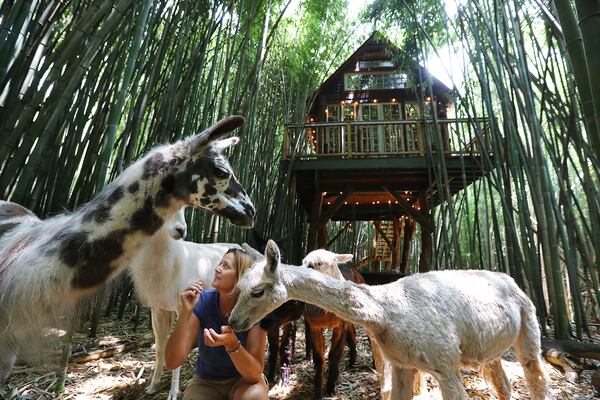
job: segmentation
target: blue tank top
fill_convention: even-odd
[[[221,315],[219,308],[219,292],[214,289],[201,291],[200,297],[193,311],[200,321],[201,327],[198,337],[198,350],[199,354],[196,364],[196,373],[200,378],[210,380],[224,380],[240,376],[224,346],[212,347],[206,346],[204,342],[204,329],[214,329],[217,333],[221,334],[221,326],[225,326],[229,324]],[[243,332],[236,332],[236,335],[244,347],[246,347],[248,331]]]

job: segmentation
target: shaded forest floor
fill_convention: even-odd
[[[58,363],[48,362],[35,366],[17,365],[8,380],[8,385],[0,394],[0,398],[29,399],[120,399],[124,400],[143,399],[165,399],[169,391],[171,373],[164,373],[160,392],[151,396],[144,396],[144,390],[151,378],[155,350],[151,346],[152,331],[146,322],[134,332],[132,322],[108,320],[100,325],[98,340],[92,341],[83,334],[75,334],[73,342],[74,352],[80,350],[90,351],[96,348],[110,348],[119,343],[128,342],[143,343],[138,348],[109,357],[84,363],[69,363],[65,392],[60,397],[51,393],[57,379]],[[372,358],[367,338],[363,331],[358,328],[358,355],[357,366],[348,369],[346,353],[340,368],[340,378],[336,387],[336,395],[327,399],[380,399],[377,375],[372,367]],[[280,400],[296,400],[312,398],[314,374],[311,361],[304,360],[304,337],[302,324],[299,324],[291,385],[286,389],[274,385],[270,391],[270,398]],[[565,382],[562,373],[545,362],[545,368],[550,378],[550,387],[554,399],[577,400],[594,398],[594,391],[590,384],[592,370],[587,370],[582,373],[579,385]],[[512,384],[512,399],[529,399],[522,369],[510,350],[503,358],[503,365]],[[487,383],[476,372],[464,372],[463,380],[471,399],[496,399]],[[441,399],[441,394],[434,380],[425,375],[427,393],[421,394],[417,399]],[[182,368],[181,391],[193,373],[193,362],[196,356],[195,352],[188,358],[188,365]]]

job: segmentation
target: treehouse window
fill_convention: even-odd
[[[326,109],[326,120],[329,122],[335,122],[340,120],[339,116],[340,112],[340,106],[336,104],[332,105],[328,105]]]
[[[345,91],[358,90],[387,89],[400,89],[406,87],[407,79],[407,75],[397,72],[374,72],[370,73],[346,73],[344,79]]]
[[[358,62],[358,66],[359,70],[369,69],[374,68],[390,68],[394,67],[394,63],[390,60],[368,60],[366,61],[360,61]]]
[[[343,121],[353,121],[357,118],[355,118],[356,114],[355,107],[352,105],[347,105],[342,107],[342,113]]]

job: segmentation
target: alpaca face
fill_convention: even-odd
[[[278,268],[280,261],[280,253],[274,241],[269,240],[266,247],[264,259],[255,263],[239,280],[237,285],[239,292],[238,299],[229,319],[230,325],[237,331],[243,331],[252,327],[255,323],[288,300],[288,296],[286,288],[280,281]]]
[[[305,267],[314,269],[317,271],[321,272],[338,279],[344,279],[338,267],[339,264],[343,264],[352,260],[353,256],[352,254],[337,254],[323,249],[319,249],[311,252],[303,259],[302,264]]]
[[[175,240],[179,240],[185,238],[187,231],[187,224],[185,218],[185,210],[186,209],[182,208],[166,223],[169,236]]]

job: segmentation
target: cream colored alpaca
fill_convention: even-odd
[[[257,262],[238,282],[240,294],[229,321],[236,330],[245,330],[276,307],[291,299],[308,302],[328,310],[349,321],[362,325],[370,336],[376,340],[386,359],[392,363],[392,399],[413,399],[413,382],[417,369],[426,372],[437,378],[444,400],[466,400],[467,395],[461,381],[460,368],[480,368],[486,378],[495,387],[499,400],[510,399],[511,386],[501,366],[500,356],[514,344],[518,360],[522,363],[532,400],[548,399],[545,375],[540,360],[540,334],[533,303],[508,275],[486,271],[440,271],[413,275],[389,284],[377,286],[358,285],[348,281],[340,281],[316,271],[280,264],[279,250],[274,242],[269,241],[265,254],[265,260]]]
[[[238,244],[229,243],[202,244],[181,240],[185,237],[187,226],[183,208],[178,213],[164,224],[144,245],[140,252],[130,263],[130,273],[138,296],[143,303],[151,308],[152,325],[155,339],[155,361],[152,379],[145,393],[152,394],[159,390],[161,377],[164,367],[164,353],[172,321],[175,317],[180,292],[192,282],[201,280],[206,289],[211,287],[215,268],[230,248],[241,248]],[[172,371],[171,387],[166,400],[176,400],[179,394],[180,366]]]

